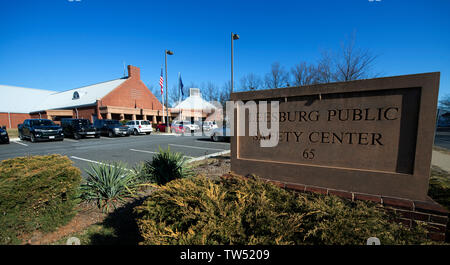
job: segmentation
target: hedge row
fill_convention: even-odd
[[[46,232],[53,230],[57,227],[66,223],[75,215],[74,208],[78,201],[78,192],[81,179],[81,174],[80,170],[73,166],[71,161],[67,157],[59,155],[49,155],[47,156],[38,156],[20,157],[0,162],[0,244],[16,244],[21,242],[17,237],[22,234],[31,232],[35,230],[39,230]]]
[[[345,244],[358,245],[365,244],[368,237],[378,237],[382,244],[413,244],[428,243],[425,229],[420,225],[409,230],[400,224],[393,223],[387,213],[376,205],[365,202],[351,202],[332,196],[297,194],[262,181],[236,177],[223,179],[217,182],[201,177],[173,180],[154,193],[140,206],[135,209],[138,216],[137,221],[141,235],[145,239],[141,244],[258,244],[307,244],[322,245]]]

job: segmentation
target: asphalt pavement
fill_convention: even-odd
[[[138,163],[151,159],[158,152],[159,147],[182,153],[190,159],[200,159],[204,156],[222,153],[230,149],[230,144],[227,142],[212,142],[207,136],[162,135],[164,134],[156,135],[152,134],[135,136],[110,138],[106,137],[96,138],[88,138],[77,140],[66,138],[61,142],[56,141],[31,143],[30,141],[13,141],[9,144],[4,144],[0,145],[0,160],[22,156],[33,155],[59,154],[68,156],[74,163],[74,165],[82,169],[83,175],[86,176],[85,171],[91,163],[103,163],[113,161],[121,161],[126,163],[128,168],[131,168]]]
[[[129,168],[143,161],[150,160],[158,151],[160,147],[164,149],[170,148],[172,151],[181,152],[190,159],[202,159],[204,156],[218,154],[230,150],[230,142],[213,142],[206,136],[196,136],[153,134],[125,137],[118,137],[110,138],[106,137],[96,138],[89,138],[77,140],[66,138],[61,142],[44,142],[32,143],[29,141],[13,141],[9,144],[0,144],[0,160],[22,156],[33,155],[59,154],[68,156],[74,163],[74,165],[82,169],[83,175],[86,176],[85,171],[91,163],[103,163],[113,161],[121,161],[126,163]],[[450,131],[438,131],[435,136],[435,145],[450,150]]]

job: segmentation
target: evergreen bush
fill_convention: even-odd
[[[81,179],[81,174],[79,170],[72,165],[72,161],[65,156],[57,155],[48,155],[44,156],[37,156],[19,157],[12,159],[5,160],[0,162],[0,244],[14,244],[21,243],[17,236],[37,230],[45,232],[52,231],[58,226],[66,224],[75,214],[74,208],[77,204],[79,195],[78,192]]]
[[[334,196],[325,196],[293,193],[257,179],[248,179],[240,177],[224,178],[217,182],[203,177],[173,180],[156,191],[140,206],[136,207],[137,221],[141,235],[144,240],[141,244],[193,244],[197,245],[222,244],[237,244],[241,245],[254,244],[280,244],[284,245],[299,244],[332,245],[364,245],[369,237],[378,237],[382,244],[413,244],[428,243],[425,229],[419,224],[411,230],[393,222],[384,210],[374,204],[363,202],[352,203]]]

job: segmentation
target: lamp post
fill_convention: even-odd
[[[234,82],[233,79],[233,62],[234,58],[233,45],[234,40],[235,40],[239,39],[239,35],[232,32],[231,35],[231,93],[233,93]]]
[[[168,81],[167,74],[167,54],[172,55],[173,55],[173,52],[169,50],[165,50],[165,70],[166,88],[166,124],[167,124],[166,128],[166,132],[170,132],[169,118],[168,109],[168,86],[167,79]]]

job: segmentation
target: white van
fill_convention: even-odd
[[[144,134],[150,134],[153,130],[152,126],[150,122],[146,120],[133,120],[129,121],[125,124],[131,129],[129,129],[131,133],[135,134],[133,135]]]

